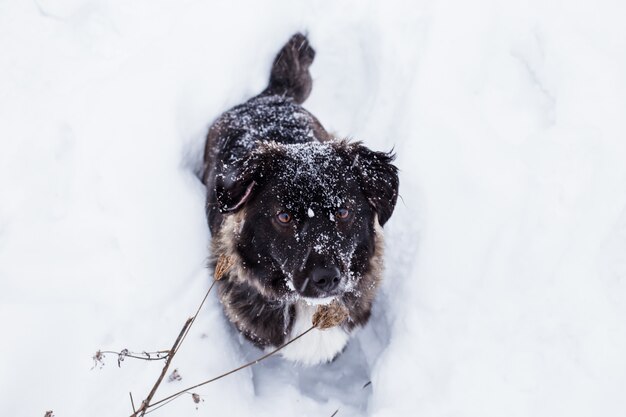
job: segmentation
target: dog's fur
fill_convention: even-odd
[[[207,189],[207,215],[212,237],[212,268],[220,256],[228,256],[234,263],[219,283],[219,296],[228,319],[251,341],[263,349],[279,346],[310,326],[314,304],[337,300],[347,307],[350,316],[342,326],[325,331],[317,330],[280,352],[287,358],[307,364],[331,361],[344,347],[352,330],[368,322],[372,304],[382,273],[383,241],[382,227],[394,211],[398,188],[397,168],[392,165],[393,155],[370,150],[361,144],[333,138],[313,115],[300,106],[310,93],[312,82],[308,69],[316,54],[302,34],[296,34],[283,47],[274,61],[268,87],[259,95],[221,115],[210,128],[206,142],[203,179]],[[279,221],[278,213],[288,222]]]

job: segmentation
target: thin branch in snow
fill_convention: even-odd
[[[159,377],[152,388],[145,400],[143,400],[138,410],[134,411],[131,417],[141,417],[145,415],[148,409],[152,406],[150,403],[165,375],[171,362],[187,335],[191,327],[214,286],[217,279],[212,282],[212,283],[205,295],[194,315],[187,319],[177,338],[172,347],[169,351],[166,362]]]
[[[150,405],[150,407],[156,406],[164,402],[169,402],[194,389],[205,385],[223,378],[234,373],[256,364],[268,358],[287,346],[299,339],[317,327],[314,325],[309,328],[292,339],[270,352],[256,359],[225,373],[180,391],[156,402]]]
[[[169,355],[160,375],[145,400],[143,400],[139,410],[133,414],[133,417],[145,415],[147,408],[150,407],[150,402],[155,394],[163,379],[176,352],[193,321],[194,317],[188,318],[180,332],[171,349],[170,350],[171,354]]]
[[[149,361],[154,361],[163,360],[167,359],[169,352],[168,350],[164,350],[152,352],[146,352],[146,351],[139,353],[131,352],[127,349],[123,349],[120,351],[106,351],[98,350],[92,358],[94,361],[94,365],[93,369],[99,364],[101,369],[104,365],[104,359],[106,358],[106,354],[113,354],[118,356],[118,367],[121,367],[121,362],[123,362],[125,358],[129,357],[130,358]]]
[[[147,352],[143,352],[145,356],[132,355],[126,348],[121,352],[97,351],[93,358],[95,363],[94,367],[104,359],[104,353],[118,353],[118,365],[127,357],[148,360],[166,359],[160,375],[147,396],[141,403],[138,410],[135,406],[132,394],[129,393],[134,413],[129,417],[141,417],[163,406],[185,394],[191,395],[193,400],[197,405],[200,401],[200,396],[189,391],[220,379],[263,361],[299,339],[314,329],[324,330],[342,324],[348,317],[348,312],[346,308],[338,303],[332,303],[328,305],[319,305],[312,319],[312,326],[306,330],[270,352],[254,360],[225,373],[180,391],[153,403],[151,402],[158,388],[162,382],[174,357],[185,339],[215,284],[232,266],[232,260],[226,257],[219,258],[213,282],[207,291],[194,316],[188,318],[179,333],[172,347],[167,351],[160,351],[156,353],[167,353],[162,357],[154,358]],[[172,375],[177,374],[176,369]]]
[[[190,391],[199,387],[203,386],[254,365],[268,358],[302,337],[314,329],[324,330],[342,324],[348,317],[348,312],[345,306],[335,302],[328,305],[319,305],[312,319],[312,326],[292,339],[266,354],[237,368],[205,381],[180,391],[156,402],[148,407],[160,406],[164,405],[174,400],[184,394],[190,394]],[[146,414],[155,410],[146,411]]]
[[[132,408],[134,413],[136,414],[136,409],[133,398],[132,393],[133,392],[129,392],[129,395],[131,403]]]

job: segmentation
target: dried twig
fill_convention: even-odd
[[[229,256],[222,255],[219,258],[216,265],[214,273],[214,280],[217,281],[223,278],[226,272],[233,266],[235,262],[233,258]]]
[[[295,337],[272,351],[262,356],[239,367],[208,380],[187,388],[151,404],[151,407],[156,406],[169,400],[173,400],[186,393],[189,393],[189,391],[202,386],[218,380],[234,373],[261,362],[302,337],[317,327],[312,325],[310,328]]]
[[[317,308],[312,318],[312,322],[313,326],[323,330],[337,326],[344,322],[348,316],[348,310],[344,305],[337,302],[333,302],[328,305],[322,305]]]
[[[141,357],[139,353],[131,352],[127,349],[123,349],[123,350],[119,352],[115,351],[97,351],[93,358],[95,362],[96,361],[100,362],[105,358],[104,354],[113,354],[118,356],[118,366],[120,366],[120,362],[124,361],[125,358],[131,358],[141,360],[149,361],[153,361],[166,360],[170,352],[167,350],[152,352],[141,352]]]
[[[342,324],[348,318],[348,311],[346,307],[336,301],[328,305],[319,305],[312,319],[312,326],[292,339],[278,347],[272,351],[256,359],[223,374],[182,390],[176,393],[162,399],[150,405],[150,407],[158,406],[157,408],[170,402],[194,389],[218,380],[239,371],[256,364],[270,357],[316,328],[320,330],[324,330]]]
[[[152,388],[145,400],[143,400],[139,408],[132,413],[131,417],[140,417],[145,415],[148,409],[152,406],[150,403],[158,388],[167,372],[168,369],[171,362],[188,333],[192,325],[197,317],[209,294],[214,286],[216,281],[213,282],[206,293],[195,314],[186,321],[171,349],[168,352],[167,359],[159,377]]]
[[[193,317],[188,318],[180,332],[171,349],[170,350],[171,354],[169,355],[165,364],[157,380],[145,400],[143,400],[138,410],[133,413],[130,417],[136,417],[145,415],[145,413],[150,406],[150,402],[155,394],[164,377],[166,374],[170,364],[175,355],[175,353],[179,346],[184,336],[188,330],[193,321]]]
[[[197,405],[200,398],[198,394],[189,392],[189,391],[220,379],[263,361],[299,339],[314,329],[324,330],[341,324],[348,318],[348,312],[346,307],[336,302],[323,306],[319,306],[312,319],[312,326],[292,339],[266,354],[237,368],[168,396],[151,404],[151,402],[158,388],[162,382],[174,357],[185,339],[213,287],[233,265],[231,259],[227,257],[221,257],[218,262],[213,282],[207,291],[194,316],[187,319],[170,350],[155,352],[159,355],[165,353],[163,357],[152,358],[149,353],[143,351],[144,357],[133,354],[126,349],[121,352],[103,351],[98,351],[94,357],[95,364],[101,363],[105,353],[113,353],[118,355],[118,364],[127,357],[145,360],[158,360],[165,359],[165,363],[159,377],[146,397],[137,410],[135,406],[132,393],[129,393],[133,414],[129,417],[142,417],[176,399],[184,394],[190,394]]]
[[[194,315],[192,318],[192,322],[194,322],[202,308],[207,299],[217,280],[214,280],[207,291],[204,297]],[[180,348],[180,346],[186,337],[191,327],[191,324],[189,327],[183,336],[183,337],[179,345]],[[178,348],[174,351],[174,355],[177,352]]]
[[[136,409],[133,398],[132,393],[133,392],[129,392],[130,399],[132,408],[134,413],[136,414]]]

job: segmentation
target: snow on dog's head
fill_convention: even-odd
[[[217,175],[215,188],[220,211],[226,216],[241,212],[245,213],[238,231],[233,237],[235,250],[251,284],[273,298],[297,298],[327,300],[363,290],[358,282],[370,271],[377,249],[376,230],[390,218],[396,202],[398,186],[397,169],[392,164],[393,154],[371,151],[360,143],[337,140],[323,143],[283,144],[272,142],[263,143],[245,157],[232,163]]]

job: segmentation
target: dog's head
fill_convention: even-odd
[[[392,164],[393,154],[371,151],[360,143],[350,143],[346,141],[333,141],[324,143],[288,144],[264,143],[245,158],[225,167],[217,177],[215,189],[220,210],[225,216],[243,212],[243,223],[234,237],[236,249],[244,268],[250,270],[249,279],[257,280],[253,285],[263,288],[264,293],[275,298],[294,296],[316,299],[341,296],[345,292],[354,289],[363,275],[367,273],[375,250],[377,221],[382,227],[394,211],[398,189],[397,168]]]

